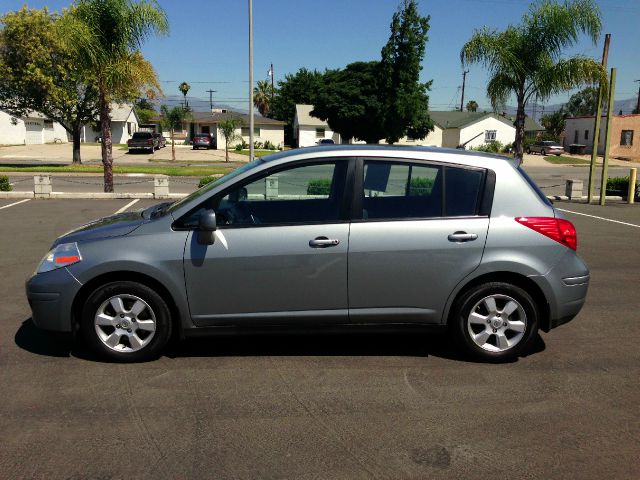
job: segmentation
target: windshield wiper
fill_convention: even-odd
[[[143,217],[151,219],[164,215],[167,209],[173,202],[164,202],[149,208],[143,212]]]

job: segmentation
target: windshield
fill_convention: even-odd
[[[132,137],[134,139],[147,138],[151,138],[152,134],[149,132],[135,132]]]
[[[168,212],[172,212],[180,208],[181,206],[186,204],[208,192],[212,189],[227,182],[237,176],[245,172],[255,168],[263,164],[264,160],[257,159],[235,170],[200,188],[181,200],[173,203],[165,210]]]

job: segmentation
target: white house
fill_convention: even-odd
[[[22,145],[52,143],[66,143],[68,140],[67,133],[62,125],[49,119],[45,116],[37,112],[31,112],[25,117],[21,118],[15,117],[3,111],[0,111],[0,145]]]
[[[310,114],[314,107],[313,105],[301,104],[297,104],[294,118],[293,129],[293,136],[295,144],[299,147],[305,147],[317,145],[320,140],[325,139],[332,139],[337,144],[341,143],[341,138],[339,134],[330,129],[327,122],[315,117]]]
[[[236,129],[236,136],[248,143],[250,131],[249,128],[249,115],[225,110],[215,111],[209,112],[192,112],[192,118],[187,127],[189,137],[199,133],[215,134],[218,148],[224,148],[225,140],[218,126],[218,122],[233,118],[241,119],[242,125]],[[254,142],[259,142],[263,144],[268,141],[275,147],[281,147],[284,143],[284,122],[259,116],[254,116]],[[233,142],[234,146],[238,141]]]
[[[113,144],[124,144],[132,137],[133,133],[139,130],[139,119],[132,104],[119,104],[113,103],[111,106],[111,120],[112,140]],[[81,137],[81,142],[94,142],[103,135],[99,130],[94,130],[91,125],[85,125],[82,130]],[[99,124],[94,126],[99,128]]]

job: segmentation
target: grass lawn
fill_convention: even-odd
[[[552,155],[554,156],[545,156],[544,159],[548,162],[554,164],[590,164],[590,161],[579,158],[570,157],[566,156],[558,156]]]
[[[156,174],[161,174],[171,176],[184,176],[201,177],[216,174],[224,174],[228,173],[234,169],[233,167],[197,167],[175,166],[114,166],[112,171],[116,174],[133,173]],[[90,166],[82,165],[78,166],[68,165],[44,165],[42,166],[0,165],[0,172],[23,172],[46,173],[103,173],[103,167],[98,165],[94,166]]]
[[[257,158],[275,153],[280,152],[277,150],[271,150],[255,149],[254,152],[254,156]],[[246,150],[237,151],[235,150],[230,150],[230,152],[236,153],[244,155],[249,156],[250,153],[248,149]]]

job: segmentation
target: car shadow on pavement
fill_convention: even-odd
[[[165,356],[170,358],[211,357],[292,356],[380,357],[385,356],[416,357],[427,357],[431,356],[464,362],[479,362],[462,352],[443,330],[425,332],[411,329],[407,331],[362,332],[355,328],[335,333],[312,333],[306,334],[277,332],[265,334],[224,335],[193,338],[173,343],[166,348]],[[15,342],[18,347],[34,354],[53,357],[74,357],[90,361],[101,361],[68,334],[44,331],[37,328],[30,318],[23,322],[15,335]],[[546,345],[539,333],[534,340],[529,352],[520,358],[546,350]]]

